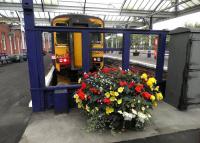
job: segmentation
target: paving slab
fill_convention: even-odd
[[[95,133],[89,133],[84,129],[86,126],[86,117],[81,114],[78,109],[74,109],[68,114],[55,114],[53,110],[40,113],[33,113],[30,121],[28,126],[25,131],[19,143],[36,143],[40,142],[47,143],[95,143],[116,142],[140,140],[145,138],[175,133],[177,133],[181,131],[185,131],[193,129],[200,129],[200,121],[199,123],[200,115],[200,108],[194,108],[187,111],[179,111],[175,108],[168,104],[163,102],[156,108],[152,112],[153,116],[153,120],[150,125],[146,127],[143,131],[127,131],[113,136],[108,130],[101,134]]]
[[[27,62],[22,62],[20,63],[14,63],[0,66],[0,120],[0,143],[15,143],[19,142],[20,139],[24,132],[30,118],[32,112],[32,108],[28,108],[28,104],[31,98],[30,96],[29,87],[28,66]],[[44,60],[45,71],[48,72],[49,63],[51,62],[50,58],[46,57],[45,55]]]

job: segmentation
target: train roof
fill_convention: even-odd
[[[95,18],[101,20],[103,23],[103,20],[101,18],[93,16],[80,14],[62,14],[64,15],[60,15],[53,18],[52,21],[56,19],[56,18],[67,17],[71,18],[75,17],[79,17],[79,16],[83,18],[83,17],[86,18]]]

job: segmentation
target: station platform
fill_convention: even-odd
[[[31,99],[30,94],[29,80],[28,73],[28,66],[26,61],[22,61],[24,62],[16,63],[10,63],[5,65],[1,65],[0,68],[0,92],[1,90],[0,97],[0,143],[18,143],[30,119],[32,113],[32,109],[28,107],[28,105]],[[46,75],[48,73],[51,66],[51,61],[50,56],[46,55],[45,57],[44,55],[44,63],[45,71]]]
[[[187,109],[189,111],[179,111],[175,108],[171,106],[166,103],[162,102],[159,106],[152,111],[153,119],[150,125],[146,127],[143,131],[128,131],[112,135],[109,130],[101,134],[97,133],[89,133],[84,129],[86,126],[86,118],[77,109],[73,109],[69,114],[60,114],[56,115],[53,111],[50,111],[38,113],[33,113],[28,125],[19,143],[34,143],[38,142],[59,143],[65,142],[66,143],[80,143],[95,143],[118,142],[147,143],[156,143],[187,143],[191,141],[194,143],[198,143],[200,136],[199,137],[200,129],[200,121],[199,123],[200,115],[200,108]]]
[[[147,54],[143,53],[138,56],[132,56],[134,55],[130,54],[130,63],[135,64],[136,64],[147,67],[155,69],[156,67],[156,59],[154,59],[153,53],[152,56],[149,58],[148,59]],[[118,60],[122,60],[122,54],[119,54],[119,52],[115,52],[111,53],[107,53],[103,56],[106,58],[109,58]],[[170,56],[166,55],[165,57],[164,66],[164,71],[167,71],[168,67],[168,57]]]

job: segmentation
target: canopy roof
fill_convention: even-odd
[[[146,26],[150,25],[151,17],[153,23],[167,19],[168,19],[199,11],[200,11],[200,0],[98,0],[100,1],[92,0],[33,0],[34,4],[35,18],[36,25],[50,25],[50,22],[55,16],[63,14],[73,13],[90,15],[99,17],[105,21],[106,27],[137,27]],[[21,0],[0,0],[0,21],[8,22],[18,24],[21,18],[23,21],[23,14],[21,4]]]

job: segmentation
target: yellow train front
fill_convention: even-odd
[[[73,33],[63,32],[54,32],[53,35],[55,59],[55,63],[56,71],[60,72],[68,70],[73,71],[79,71],[82,67],[82,34],[77,32]],[[70,14],[68,15],[62,15],[55,17],[52,21],[52,25],[55,26],[60,26],[79,27],[100,27],[104,27],[104,21],[99,18],[91,16],[83,15],[78,15]],[[95,51],[91,52],[91,63],[92,67],[90,68],[102,68],[103,66],[103,54],[105,54],[101,51]],[[104,34],[98,33],[91,33],[90,35],[91,45],[90,43],[91,48],[103,48],[104,46]]]

